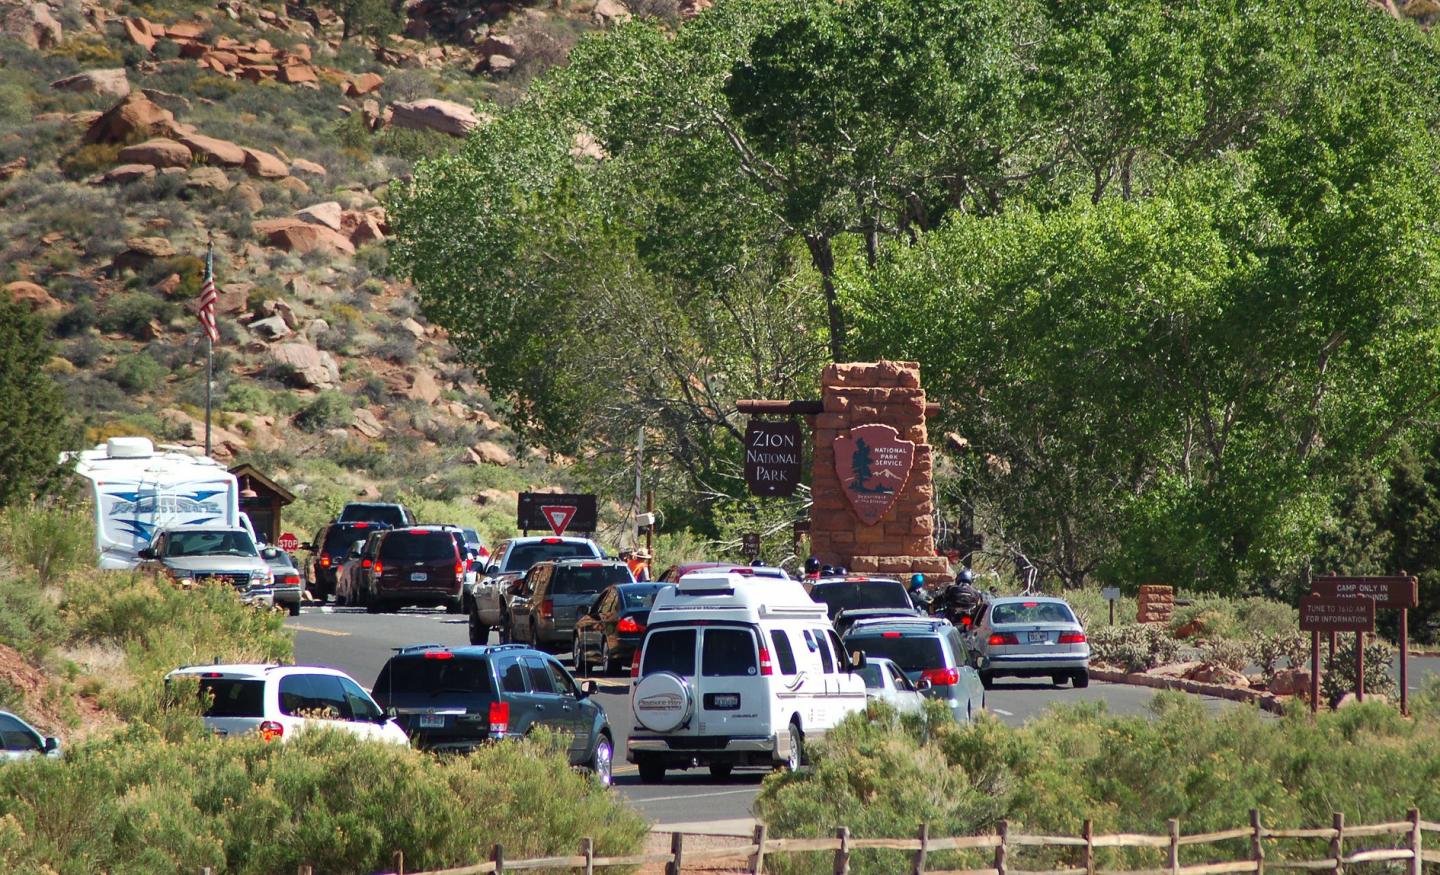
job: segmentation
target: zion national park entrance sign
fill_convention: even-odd
[[[739,412],[759,417],[803,416],[811,429],[812,440],[810,552],[826,564],[843,566],[855,572],[903,575],[920,572],[932,583],[953,580],[946,558],[935,555],[933,463],[925,419],[938,411],[938,405],[926,404],[917,363],[883,362],[830,364],[823,370],[821,400],[750,400],[738,402]],[[764,467],[768,461],[799,467],[798,446],[793,457],[776,453],[778,442],[768,437],[766,446],[747,446],[747,479],[754,494],[767,497],[782,494],[774,486],[782,478]],[[771,434],[766,428],[753,428],[746,435]]]

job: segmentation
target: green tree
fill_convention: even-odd
[[[397,5],[390,0],[342,0],[337,11],[342,21],[342,41],[348,41],[353,35],[366,36],[380,40],[399,31],[404,24],[404,17]]]
[[[21,304],[0,297],[0,410],[6,411],[0,419],[0,508],[23,501],[45,491],[57,482],[59,452],[67,445],[65,404],[61,392],[45,369],[53,352],[50,344],[42,339],[46,336],[46,325]]]

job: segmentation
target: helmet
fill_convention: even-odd
[[[911,576],[910,580],[911,588],[916,589],[922,588],[924,586],[925,578],[922,573],[916,573]]]
[[[967,584],[973,583],[974,579],[973,573],[968,569],[963,569],[958,576],[958,583]]]
[[[821,568],[820,560],[816,556],[811,556],[805,560],[804,567],[805,573],[810,574],[815,574],[820,572]]]

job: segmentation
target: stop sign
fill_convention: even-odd
[[[277,541],[277,546],[282,550],[286,552],[294,552],[299,549],[299,539],[292,533],[286,532],[281,534]]]

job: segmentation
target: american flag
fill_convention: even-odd
[[[207,255],[204,279],[200,295],[197,314],[200,323],[209,341],[213,343],[219,340],[219,334],[216,319],[216,306],[218,298],[218,294],[214,279],[213,262],[213,244],[207,250]]]

